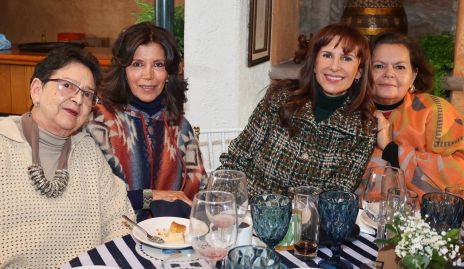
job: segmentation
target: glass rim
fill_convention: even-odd
[[[429,192],[422,195],[422,203],[426,202],[430,202],[431,201],[427,198],[434,196],[447,197],[454,197],[461,201],[461,203],[463,203],[464,205],[464,199],[460,197],[457,195],[450,193],[446,192],[442,192],[436,191],[434,192]]]
[[[393,166],[387,165],[374,165],[376,166],[372,166],[367,168],[369,174],[372,170],[377,169],[391,169],[402,174],[404,174],[404,171],[401,169]]]
[[[259,194],[252,197],[251,200],[253,201],[259,197],[268,196],[272,196],[270,195],[277,197],[284,197],[290,200],[290,198],[286,195],[274,193],[268,193],[266,194]]]
[[[235,178],[232,178],[224,176],[221,176],[218,174],[223,173],[231,173],[240,175],[240,178],[242,177],[246,179],[246,174],[243,172],[238,170],[230,169],[222,169],[218,170],[215,170],[210,173],[209,177],[213,177],[213,176],[217,177],[217,178],[234,180],[239,178],[239,177]]]
[[[318,196],[323,198],[323,197],[328,195],[330,193],[337,193],[347,195],[347,197],[353,198],[353,201],[357,199],[358,201],[360,196],[355,193],[341,190],[327,190],[322,192]]]
[[[217,204],[229,203],[231,202],[235,203],[236,201],[235,196],[230,192],[214,190],[202,190],[195,194],[193,200],[197,199],[196,200],[204,203]],[[205,195],[209,194],[221,194],[226,196],[230,196],[230,199],[225,200],[221,201],[211,201],[207,200],[204,198],[200,198],[200,196]]]
[[[295,187],[293,188],[293,192],[296,197],[296,195],[303,196],[314,196],[318,195],[323,192],[320,188],[312,186],[303,185],[301,186]],[[310,194],[304,193],[298,193],[298,190],[302,190],[303,189],[311,189],[316,191],[316,193],[311,192]]]

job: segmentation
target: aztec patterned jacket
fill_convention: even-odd
[[[262,193],[286,193],[290,186],[310,185],[318,187],[323,190],[334,189],[342,189],[348,191],[354,191],[360,182],[376,140],[374,129],[374,122],[370,122],[368,126],[369,134],[363,130],[359,111],[346,115],[341,112],[349,101],[349,97],[327,120],[316,123],[310,100],[292,117],[292,123],[297,129],[296,135],[290,138],[286,129],[281,126],[278,114],[279,106],[287,99],[287,94],[283,91],[272,103],[269,109],[265,109],[263,99],[252,114],[247,125],[241,134],[231,142],[227,153],[222,154],[220,159],[222,167],[244,171],[248,178],[250,195],[256,195]]]
[[[408,188],[418,193],[420,196],[425,193],[435,191],[444,191],[444,187],[455,185],[464,186],[464,132],[463,119],[451,104],[441,98],[425,93],[408,94],[405,97],[403,103],[390,114],[389,118],[393,131],[393,140],[398,146],[398,156],[400,168],[404,171],[406,184]],[[382,158],[382,151],[376,147],[368,166],[380,165],[386,163]]]
[[[116,175],[125,180],[128,186],[128,194],[135,209],[139,210],[134,201],[134,192],[142,196],[141,190],[168,190],[183,191],[191,200],[201,186],[206,185],[206,173],[204,168],[198,143],[190,124],[183,116],[179,126],[168,126],[164,108],[152,117],[128,104],[125,111],[114,112],[101,105],[94,107],[93,118],[87,126],[87,130],[92,136],[100,147],[113,170]],[[151,192],[144,198],[143,209],[149,209],[149,200],[151,200]],[[141,200],[141,196],[136,199]]]

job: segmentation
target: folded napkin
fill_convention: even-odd
[[[360,230],[361,232],[373,235],[377,234],[376,233],[377,223],[369,218],[365,212],[363,211],[365,210],[360,209],[358,212],[358,217],[357,215],[356,223],[360,228]]]
[[[0,33],[0,50],[6,50],[11,48],[11,43],[8,39],[7,40],[5,35]]]

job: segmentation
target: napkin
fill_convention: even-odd
[[[0,50],[6,50],[11,48],[11,43],[8,39],[7,40],[5,35],[0,33]]]
[[[357,215],[356,223],[360,228],[360,230],[361,232],[373,235],[377,234],[376,233],[377,223],[369,218],[365,212],[364,210],[360,209],[358,212],[358,217]]]

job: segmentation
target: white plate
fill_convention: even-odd
[[[185,244],[175,244],[169,243],[159,244],[152,241],[148,239],[144,233],[135,227],[132,229],[132,233],[135,238],[141,242],[145,244],[164,249],[179,249],[186,248],[191,246],[189,235],[189,219],[182,218],[176,217],[156,217],[158,218],[153,218],[142,221],[138,224],[146,230],[151,234],[155,234],[156,229],[164,229],[168,230],[171,223],[174,221],[187,227],[185,234]]]

